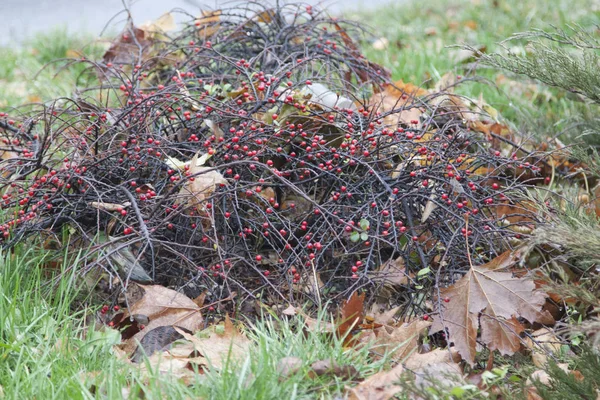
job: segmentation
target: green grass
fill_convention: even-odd
[[[85,65],[78,64],[65,68],[69,59],[78,58],[83,55],[91,59],[101,58],[101,46],[87,35],[76,37],[68,35],[65,30],[57,30],[46,34],[39,35],[26,42],[22,48],[0,48],[0,111],[9,111],[15,107],[28,103],[42,102],[63,96],[70,96],[75,92],[77,87],[86,86],[93,77],[84,73]]]
[[[248,328],[247,334],[252,342],[251,350],[245,359],[227,363],[221,373],[209,369],[204,375],[198,375],[198,385],[187,386],[166,374],[154,372],[144,376],[137,368],[118,359],[111,347],[120,341],[120,335],[114,330],[98,331],[84,325],[83,320],[94,315],[77,290],[77,275],[64,265],[58,287],[53,287],[44,275],[43,255],[18,250],[16,254],[0,256],[0,370],[0,399],[63,399],[120,398],[125,392],[134,397],[142,391],[146,399],[179,398],[244,399],[290,399],[329,398],[342,395],[349,380],[329,375],[312,379],[306,378],[311,364],[320,360],[331,360],[337,364],[354,366],[362,377],[379,371],[386,365],[385,360],[373,363],[369,361],[369,349],[356,350],[344,347],[342,342],[326,334],[308,334],[297,328],[298,320],[285,321],[270,317]],[[280,381],[276,363],[282,358],[292,356],[302,359],[302,368],[284,381]]]

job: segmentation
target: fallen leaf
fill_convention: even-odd
[[[109,203],[101,202],[90,202],[89,205],[94,208],[105,211],[112,212],[129,207],[132,204],[129,202],[125,202],[122,204]]]
[[[209,38],[217,32],[220,28],[220,17],[223,11],[219,10],[213,11],[201,10],[201,16],[195,20],[195,25],[197,28],[197,34],[201,39],[205,40]]]
[[[355,379],[358,375],[358,371],[353,366],[347,365],[339,366],[335,361],[329,360],[320,360],[313,363],[309,372],[308,373],[308,378],[314,378],[319,376],[328,375],[333,375],[342,379],[346,380],[350,380]]]
[[[143,59],[148,55],[150,47],[153,43],[148,32],[136,27],[130,22],[124,30],[112,44],[108,50],[104,54],[103,59],[104,65],[109,63],[126,65],[141,62],[140,57]]]
[[[382,308],[382,306],[378,304],[373,304],[369,313],[372,318],[374,323],[384,325],[392,325],[394,317],[401,308],[400,306],[392,308],[386,311],[380,311]]]
[[[517,339],[508,337],[517,336],[521,329],[515,317],[522,317],[532,323],[547,316],[541,312],[546,296],[542,291],[536,291],[535,284],[531,279],[514,277],[511,272],[499,272],[513,265],[523,255],[522,251],[507,251],[484,265],[471,267],[468,273],[454,284],[440,291],[438,315],[431,328],[431,334],[448,328],[449,337],[462,357],[473,366],[476,353],[476,340],[480,315],[484,315],[481,319],[482,340],[489,346],[505,354],[513,354],[515,350],[514,344]]]
[[[218,185],[225,185],[229,182],[218,171],[213,168],[199,165],[198,160],[198,152],[192,160],[188,171],[189,175],[187,182],[180,191],[178,200],[180,203],[183,198],[187,202],[188,206],[195,208],[199,212],[204,212],[204,201],[214,193]]]
[[[435,349],[426,353],[413,352],[411,356],[406,359],[402,364],[408,369],[413,370],[417,370],[433,364],[446,363],[456,363],[460,360],[460,356],[454,347],[449,348],[451,349]]]
[[[409,278],[406,273],[406,269],[403,257],[399,257],[395,259],[386,261],[380,268],[368,274],[369,278],[377,283],[382,282],[387,285],[398,286],[403,286],[408,284]]]
[[[546,367],[548,360],[548,354],[554,355],[560,352],[562,343],[553,330],[544,327],[532,332],[531,337],[524,341],[525,347],[532,351],[532,361],[535,366],[539,368],[543,368]]]
[[[520,349],[521,345],[521,341],[520,334],[524,331],[524,327],[514,316],[509,319],[500,318],[486,314],[490,308],[488,307],[483,312],[480,319],[481,327],[481,337],[483,342],[487,344],[490,350],[498,350],[501,354],[508,355],[512,355]]]
[[[176,28],[175,20],[173,16],[170,12],[167,12],[154,21],[150,21],[140,25],[140,29],[141,29],[149,33],[163,33],[171,31]]]
[[[276,369],[281,378],[286,378],[296,373],[301,369],[303,362],[300,358],[294,357],[285,357],[281,359],[277,364]]]
[[[282,314],[285,315],[289,316],[293,316],[297,315],[296,308],[290,304],[287,308],[282,311]]]
[[[203,379],[203,375],[198,374],[194,370],[194,365],[202,365],[202,358],[199,360],[193,357],[175,357],[166,352],[158,352],[149,357],[147,363],[140,364],[140,371],[141,375],[149,379],[157,374],[163,375],[167,375],[180,381],[186,385],[192,385]]]
[[[400,124],[413,126],[421,128],[420,118],[423,111],[419,108],[409,104],[409,96],[405,93],[390,85],[387,85],[382,92],[374,94],[369,101],[369,105],[376,111],[381,113],[384,116],[383,120],[386,125],[395,126]],[[415,120],[418,123],[414,124]]]
[[[199,307],[190,299],[181,293],[175,291],[158,285],[147,286],[139,285],[144,291],[143,297],[130,307],[124,318],[129,318],[129,316],[138,314],[146,316],[150,321],[148,325],[123,343],[123,350],[130,354],[136,348],[139,341],[149,332],[158,327],[165,326],[175,326],[180,327],[192,332],[196,332],[202,325],[203,319],[199,311]]]
[[[195,350],[209,361],[210,365],[215,369],[220,370],[225,366],[228,361],[238,361],[248,356],[251,341],[247,337],[237,330],[227,315],[223,325],[223,332],[219,333],[215,327],[209,330],[209,334],[201,337],[198,335],[192,335],[177,328],[175,328],[184,338],[192,343]]]
[[[337,331],[338,337],[348,339],[349,337],[348,333],[359,325],[362,321],[364,317],[364,303],[365,293],[359,294],[355,291],[351,296],[349,300],[345,301],[340,310],[340,318],[337,327]]]
[[[374,330],[375,336],[374,350],[379,355],[390,354],[391,359],[395,361],[402,362],[413,352],[418,348],[418,340],[421,335],[431,324],[431,322],[419,319],[408,323],[404,323],[397,327],[383,326]]]
[[[397,394],[404,390],[403,388],[397,384],[405,370],[403,366],[400,364],[389,371],[382,371],[368,378],[355,387],[351,388],[348,394],[348,400],[387,400],[391,399]]]

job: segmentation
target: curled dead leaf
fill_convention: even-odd
[[[146,316],[150,321],[148,325],[122,344],[122,349],[128,353],[132,352],[147,333],[158,327],[165,326],[175,326],[180,327],[192,332],[197,331],[202,325],[203,319],[199,311],[199,307],[190,299],[181,293],[158,285],[147,286],[139,285],[144,291],[142,298],[131,306],[123,318],[129,318],[129,316],[138,314]]]

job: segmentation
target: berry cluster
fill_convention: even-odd
[[[37,113],[16,118],[0,114],[3,141],[2,206],[10,217],[0,225],[4,246],[11,246],[39,232],[56,234],[67,225],[70,234],[95,243],[87,261],[107,266],[111,257],[97,259],[98,248],[130,249],[155,281],[177,286],[204,286],[215,292],[224,288],[253,295],[263,290],[287,299],[315,292],[296,288],[321,282],[332,298],[362,286],[382,284],[374,275],[387,261],[402,257],[408,272],[438,268],[441,279],[453,279],[468,266],[468,254],[483,249],[500,252],[518,234],[495,209],[498,204],[511,204],[526,188],[513,171],[536,175],[538,168],[512,155],[502,156],[481,131],[476,130],[453,107],[445,107],[436,94],[418,100],[404,93],[390,109],[370,99],[390,85],[384,69],[365,60],[349,37],[350,26],[329,18],[310,7],[288,6],[244,16],[241,11],[224,13],[218,21],[196,21],[171,40],[140,39],[139,29],[131,27],[100,62],[82,61],[92,64],[104,82],[97,99],[110,92],[108,103],[91,98],[56,101]],[[134,36],[138,38],[136,58],[118,52]],[[404,112],[420,109],[420,116],[404,120]],[[108,239],[98,243],[99,231]]]

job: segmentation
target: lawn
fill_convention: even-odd
[[[241,327],[251,341],[246,359],[226,362],[219,372],[211,368],[184,383],[175,376],[149,366],[144,372],[122,360],[112,347],[120,340],[114,330],[93,330],[100,306],[83,289],[79,278],[68,265],[53,264],[54,270],[39,267],[49,265],[46,253],[23,246],[0,256],[0,399],[70,399],[115,398],[176,399],[200,398],[223,399],[282,399],[343,398],[346,388],[354,384],[353,377],[327,374],[307,380],[313,362],[328,359],[341,366],[353,366],[359,376],[366,377],[391,367],[386,356],[372,363],[367,346],[357,350],[326,334],[309,333],[296,329],[296,319],[282,320],[266,310],[263,320]],[[583,101],[573,101],[573,95],[500,71],[474,66],[457,45],[467,44],[491,52],[504,51],[500,42],[513,34],[537,28],[565,27],[576,24],[587,26],[600,24],[600,5],[584,0],[528,1],[440,0],[404,2],[380,9],[349,13],[346,17],[369,25],[369,34],[362,37],[362,49],[367,58],[390,69],[394,79],[431,89],[448,71],[472,81],[459,86],[458,92],[474,99],[483,99],[498,111],[508,124],[528,135],[553,136],[565,131],[564,140],[570,140],[577,132],[569,129],[577,118],[593,117],[597,109]],[[22,104],[43,102],[73,94],[93,81],[80,65],[66,69],[60,59],[101,56],[107,45],[85,33],[78,37],[55,31],[32,39],[20,49],[0,49],[0,112],[18,113]],[[485,398],[472,386],[466,385],[452,394],[430,391],[431,398]],[[488,378],[492,383],[501,380],[506,371],[531,370],[527,362],[515,367],[509,358]],[[299,358],[299,369],[282,381],[280,360],[285,357]],[[505,386],[509,396],[521,396],[521,381]],[[514,51],[526,53],[527,49],[521,40],[504,43]],[[324,325],[332,318],[323,311],[317,320]]]

